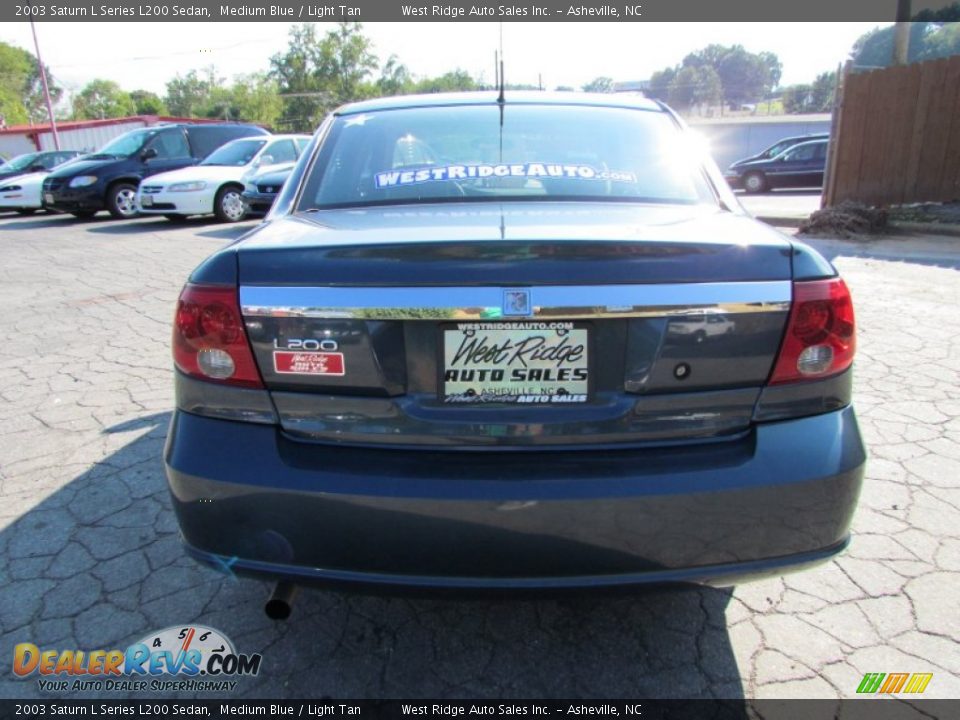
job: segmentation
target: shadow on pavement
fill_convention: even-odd
[[[121,649],[159,629],[196,623],[222,630],[241,653],[263,653],[262,672],[255,678],[241,678],[235,692],[220,697],[489,698],[713,697],[743,698],[743,688],[727,631],[725,613],[732,591],[705,588],[663,589],[633,595],[467,600],[349,595],[319,590],[301,591],[287,623],[268,621],[262,609],[269,590],[265,584],[200,567],[186,557],[180,545],[160,457],[170,413],[158,413],[108,427],[101,436],[115,443],[125,432],[133,435],[130,441],[51,494],[38,498],[27,478],[3,477],[4,495],[22,498],[25,506],[0,535],[0,657],[10,661],[15,643],[31,642],[42,648]],[[8,671],[0,677],[0,697],[40,696],[36,677],[17,679]]]
[[[240,223],[222,226],[212,230],[195,233],[200,236],[221,239],[236,239],[258,226],[259,222],[244,221]]]

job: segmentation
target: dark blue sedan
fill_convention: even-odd
[[[734,163],[724,175],[731,187],[742,188],[749,193],[759,193],[775,188],[822,187],[823,183],[829,139],[818,139],[797,144],[771,158],[764,158]]]
[[[165,451],[166,472],[183,539],[191,556],[213,567],[278,581],[269,614],[285,617],[296,584],[335,584],[342,587],[526,590],[619,586],[671,582],[729,584],[804,568],[831,558],[847,546],[866,458],[850,396],[856,327],[850,293],[832,265],[812,248],[750,218],[705,153],[666,105],[631,96],[505,92],[384,98],[343,106],[326,119],[284,185],[267,221],[205,260],[191,275],[178,300],[173,334],[176,404]]]

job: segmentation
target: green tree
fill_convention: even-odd
[[[325,113],[338,105],[373,95],[375,86],[367,82],[367,78],[377,67],[377,60],[372,52],[370,39],[363,35],[361,23],[340,22],[322,38],[318,38],[314,24],[294,25],[290,31],[290,40],[286,52],[271,57],[271,75],[277,82],[284,101],[283,124],[301,130],[314,129]]]
[[[908,62],[925,61],[960,54],[960,22],[911,22],[909,38]],[[864,69],[887,67],[892,61],[894,26],[876,28],[859,37],[852,48],[850,55],[855,68]]]
[[[417,82],[416,87],[417,92],[426,93],[455,92],[460,91],[470,91],[478,89],[478,82],[466,71],[458,68],[435,78],[426,78]]]
[[[232,108],[235,114],[232,119],[236,119],[271,127],[275,126],[281,117],[283,110],[283,101],[279,95],[276,81],[265,74],[253,74],[236,78],[230,90]]]
[[[702,104],[709,101],[694,102],[691,97],[685,97],[680,85],[693,83],[701,95],[713,96],[713,80],[710,76],[701,74],[707,69],[713,70],[719,80],[721,96],[724,102],[736,106],[766,97],[779,82],[782,74],[782,65],[776,54],[769,52],[751,53],[739,45],[727,46],[711,44],[686,56],[679,66],[662,70],[652,75],[648,94],[659,99],[670,98],[672,88],[674,97],[681,97],[692,104]],[[683,83],[677,83],[676,76],[687,67],[697,70],[701,73],[688,72]]]
[[[594,79],[588,83],[582,86],[583,91],[587,92],[606,93],[613,92],[613,81],[611,78],[601,76]]]
[[[159,96],[152,92],[140,89],[129,93],[130,98],[134,104],[136,115],[168,115],[169,111],[163,101]]]
[[[384,96],[402,95],[412,92],[415,84],[407,67],[399,61],[395,55],[391,55],[380,71],[380,76],[375,84],[377,95]]]
[[[0,111],[8,125],[30,122],[45,122],[48,115],[44,98],[38,63],[32,54],[22,49],[0,41]],[[62,96],[62,90],[57,84],[47,68],[47,79],[52,102],[56,104]]]
[[[714,105],[721,101],[722,91],[720,79],[716,71],[709,64],[700,66],[690,66],[682,68],[673,77],[668,90],[668,100],[670,104],[680,109],[689,109],[693,107],[701,107],[705,105]]]
[[[675,68],[666,68],[657,72],[651,76],[646,94],[650,97],[656,99],[669,103],[669,98],[670,86],[679,71]]]
[[[782,100],[784,111],[790,114],[816,113],[829,112],[833,109],[833,105],[836,77],[836,71],[820,73],[812,84],[796,84],[783,89]]]
[[[770,53],[756,54],[748,52],[741,45],[735,45],[722,57],[716,69],[722,84],[724,101],[729,105],[734,107],[766,97],[779,81],[781,66],[775,55]]]
[[[207,68],[205,77],[200,76],[196,70],[192,70],[182,77],[178,74],[166,84],[167,92],[165,102],[172,115],[182,117],[202,117],[209,108],[213,89],[216,83],[214,68]]]
[[[811,84],[796,84],[784,88],[782,94],[782,101],[784,112],[788,114],[799,114],[812,112],[813,96]]]
[[[136,113],[136,106],[128,93],[122,90],[117,83],[109,80],[97,79],[88,83],[73,99],[73,117],[80,119],[94,119],[115,118],[129,116]]]

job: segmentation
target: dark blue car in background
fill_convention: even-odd
[[[739,161],[731,165],[725,174],[726,181],[734,188],[741,188],[750,193],[758,193],[775,188],[802,187],[822,187],[823,183],[829,139],[823,138],[794,144],[772,157],[763,157]]]
[[[165,450],[166,472],[184,542],[193,558],[217,568],[279,581],[267,612],[285,618],[296,583],[335,583],[342,587],[535,590],[680,582],[724,585],[799,569],[827,560],[846,547],[866,459],[851,400],[855,318],[849,291],[831,264],[810,247],[748,217],[706,153],[694,158],[687,129],[668,107],[646,99],[613,95],[479,92],[386,98],[344,106],[326,120],[287,180],[267,221],[201,263],[183,289],[176,310],[173,339],[176,403]]]

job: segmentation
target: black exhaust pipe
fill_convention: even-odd
[[[290,616],[292,603],[298,587],[290,581],[280,581],[276,585],[264,608],[266,615],[273,620],[286,620]]]

